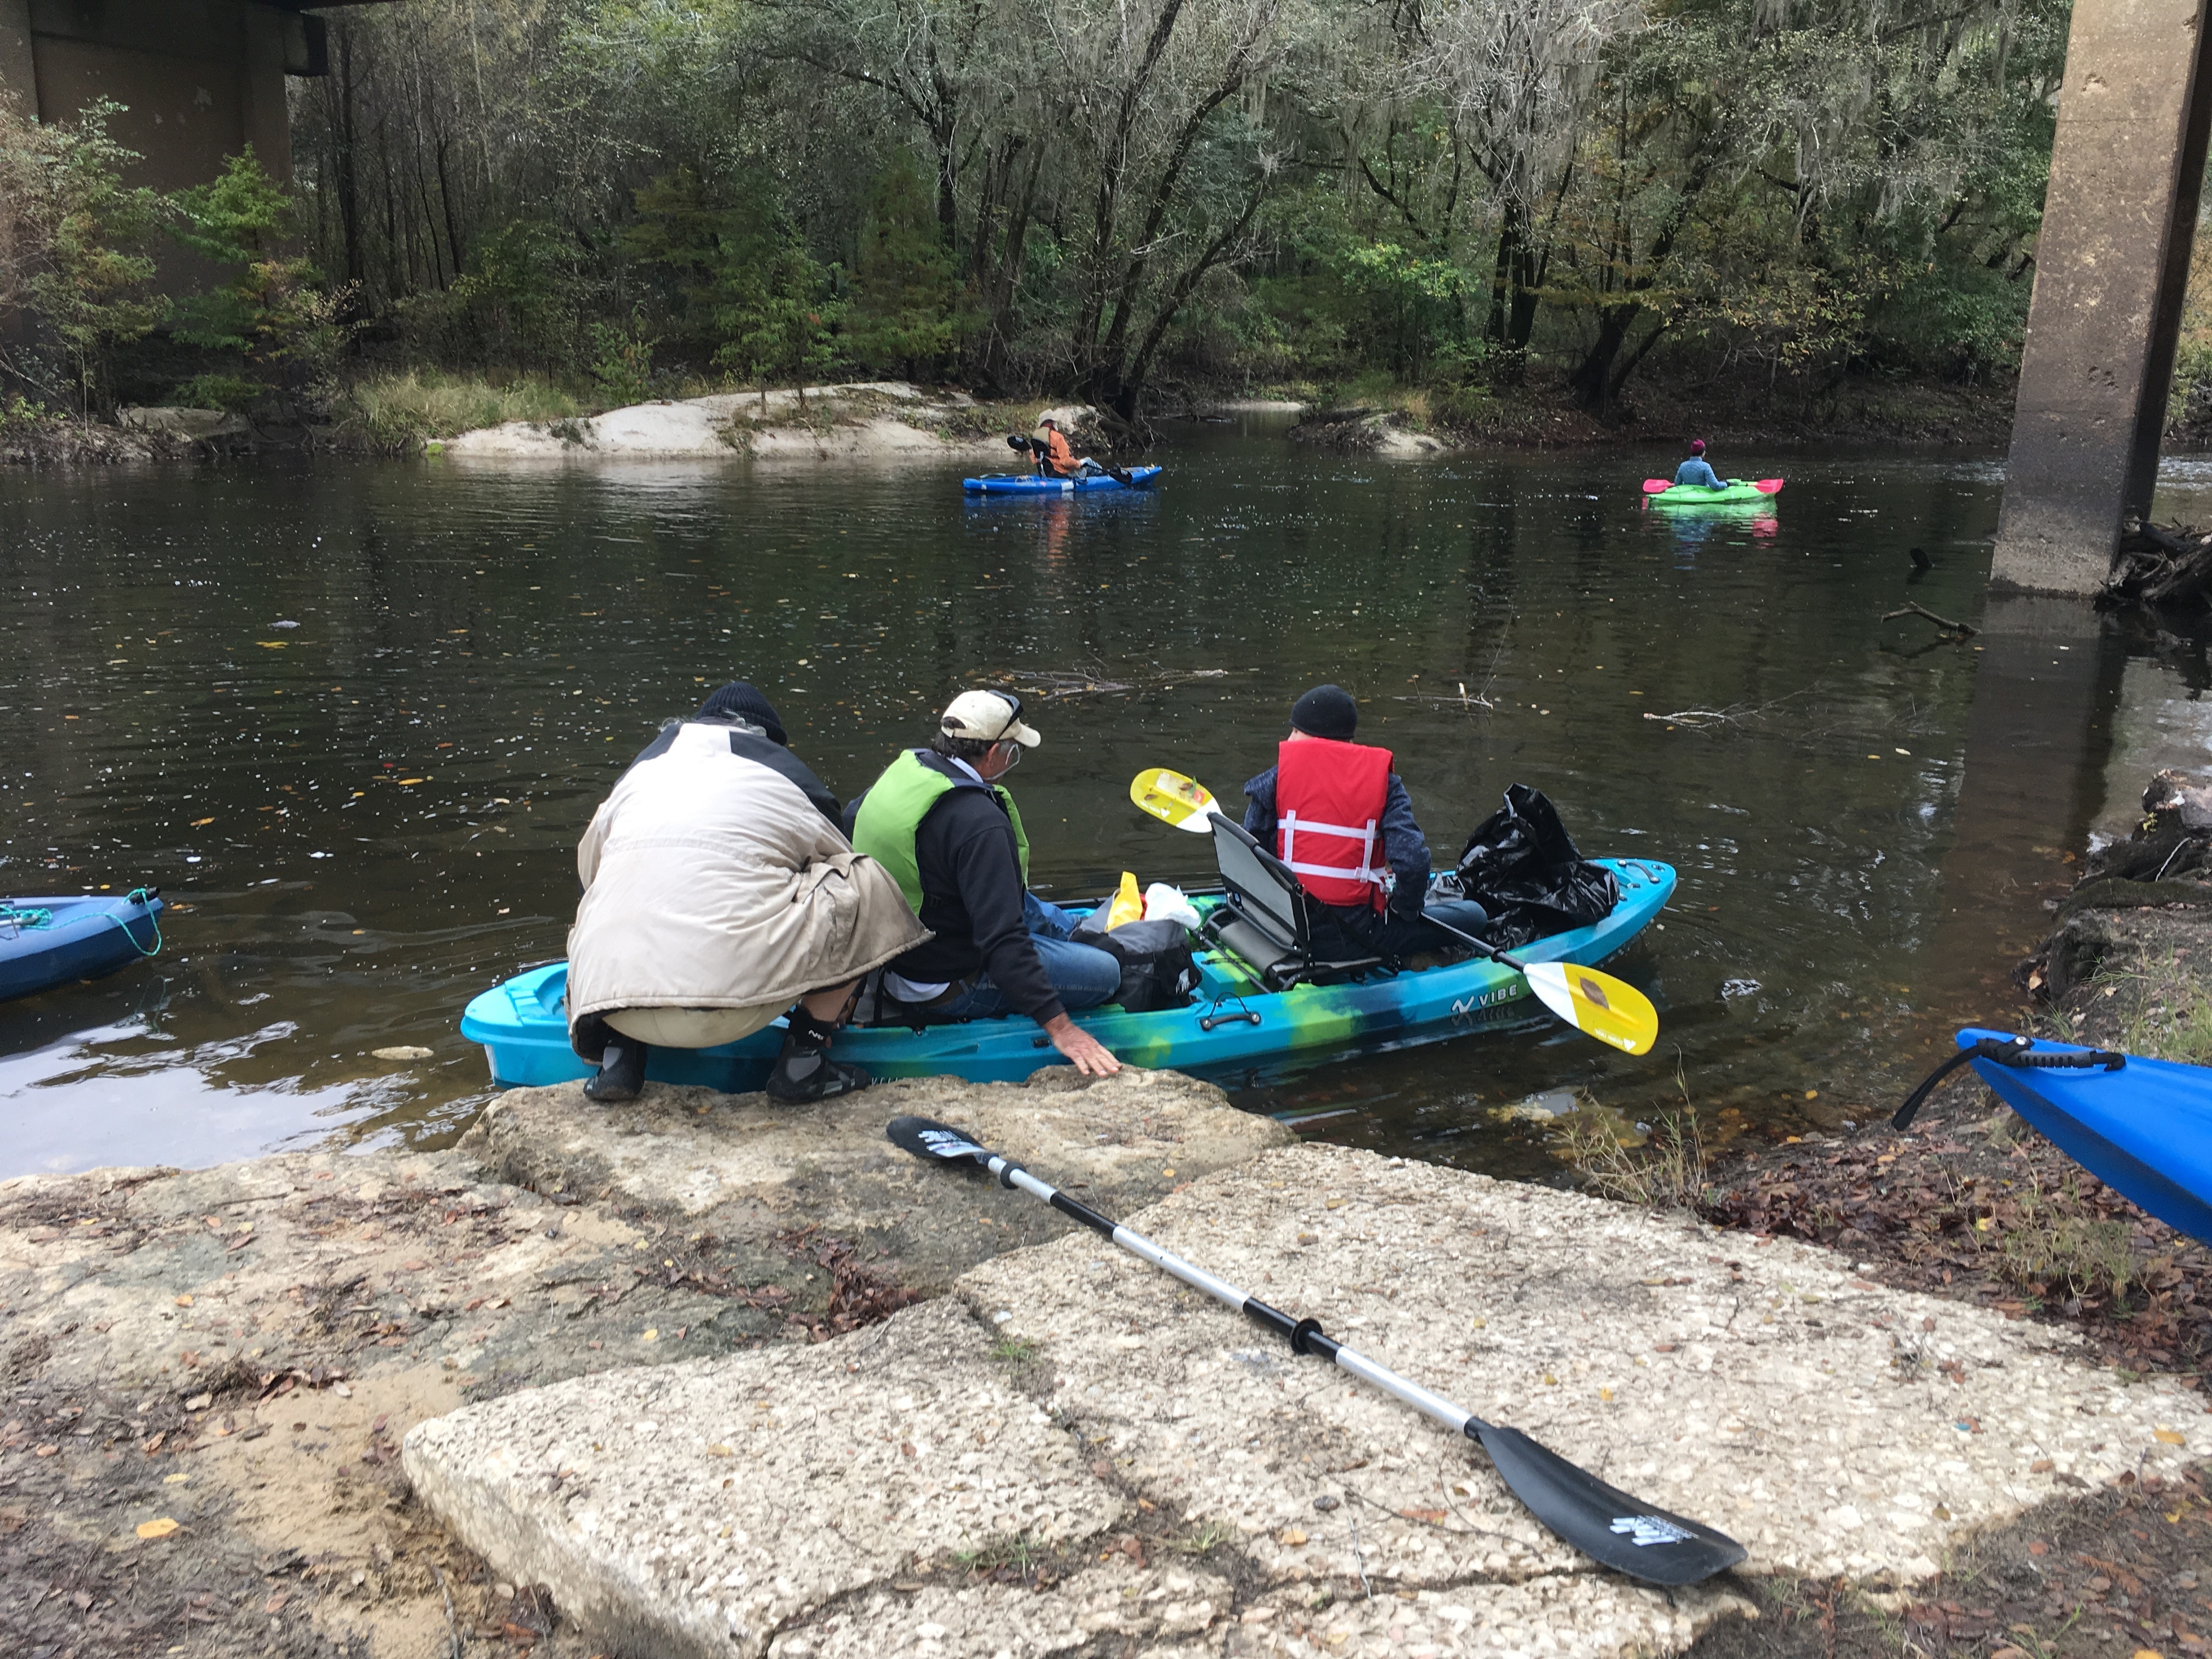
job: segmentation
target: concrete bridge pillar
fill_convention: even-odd
[[[2212,40],[2208,40],[2208,0],[2075,0],[1993,572],[1992,586],[2081,596],[2094,593],[2108,572],[2124,517],[2149,510],[2212,118]]]

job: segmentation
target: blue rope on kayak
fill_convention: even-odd
[[[52,909],[37,907],[18,907],[6,901],[0,901],[0,926],[18,931],[48,927],[52,921]]]
[[[126,937],[143,957],[149,958],[158,954],[163,944],[157,917],[149,911],[146,918],[153,929],[154,941],[151,948],[140,945],[129,923],[124,918],[111,912],[107,913],[107,919],[124,931]],[[152,896],[148,889],[140,886],[126,896],[126,901],[143,907],[149,903]]]

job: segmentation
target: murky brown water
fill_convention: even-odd
[[[1148,879],[1204,878],[1205,844],[1162,831],[1127,804],[1127,780],[1145,765],[1176,764],[1227,796],[1269,761],[1290,701],[1325,678],[1364,698],[1363,736],[1395,749],[1433,842],[1447,855],[1515,780],[1548,790],[1587,850],[1668,859],[1682,872],[1675,908],[1622,968],[1661,1000],[1666,1031],[1654,1056],[1632,1060],[1562,1031],[1481,1037],[1345,1062],[1247,1094],[1256,1108],[1330,1117],[1330,1134],[1491,1169],[1541,1168],[1536,1131],[1493,1123],[1489,1110],[1548,1088],[1583,1088],[1634,1117],[1686,1092],[1717,1125],[1802,1120],[1912,1072],[1932,1031],[2003,994],[1998,944],[2033,931],[2027,899],[1944,962],[1936,943],[1977,659],[1971,647],[1931,647],[1926,623],[1879,620],[1910,595],[1944,615],[1978,617],[1999,487],[1993,462],[1952,456],[1724,455],[1726,468],[1790,477],[1772,514],[1680,522],[1644,512],[1637,486],[1661,457],[1505,457],[1412,466],[1312,456],[1260,431],[1173,428],[1154,495],[966,503],[958,471],[654,466],[495,472],[439,463],[260,465],[192,471],[0,474],[1,890],[19,896],[156,883],[174,902],[160,961],[97,984],[0,1006],[0,1174],[110,1163],[207,1163],[282,1144],[449,1136],[488,1096],[483,1058],[455,1030],[466,997],[520,967],[560,956],[575,895],[573,841],[633,750],[713,684],[742,674],[770,691],[806,759],[842,793],[856,792],[968,676],[1085,672],[1121,686],[1042,703],[1043,745],[1017,774],[1041,884],[1062,896],[1100,891],[1126,866]],[[424,1044],[430,1062],[379,1062],[372,1048]],[[1908,587],[1910,545],[1936,567]]]

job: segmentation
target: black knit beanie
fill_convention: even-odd
[[[1291,714],[1291,725],[1297,730],[1313,737],[1345,741],[1352,740],[1357,729],[1357,705],[1350,695],[1334,684],[1322,684],[1309,690],[1296,702]]]
[[[743,681],[726,684],[710,695],[700,707],[694,718],[702,720],[720,716],[737,716],[763,728],[768,737],[778,744],[788,746],[787,736],[775,711],[764,696],[751,684]]]

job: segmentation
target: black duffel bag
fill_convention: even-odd
[[[1620,900],[1618,884],[1611,871],[1583,859],[1548,799],[1540,792],[1517,783],[1505,792],[1504,805],[1474,832],[1463,849],[1455,872],[1462,893],[1481,902],[1492,919],[1483,933],[1491,944],[1506,949],[1543,937],[1589,925],[1609,915]]]
[[[1092,927],[1087,920],[1073,933],[1071,941],[1106,951],[1115,957],[1121,964],[1121,981],[1114,1000],[1130,1013],[1188,1006],[1200,980],[1187,930],[1178,922],[1168,920],[1132,921],[1109,931]]]

